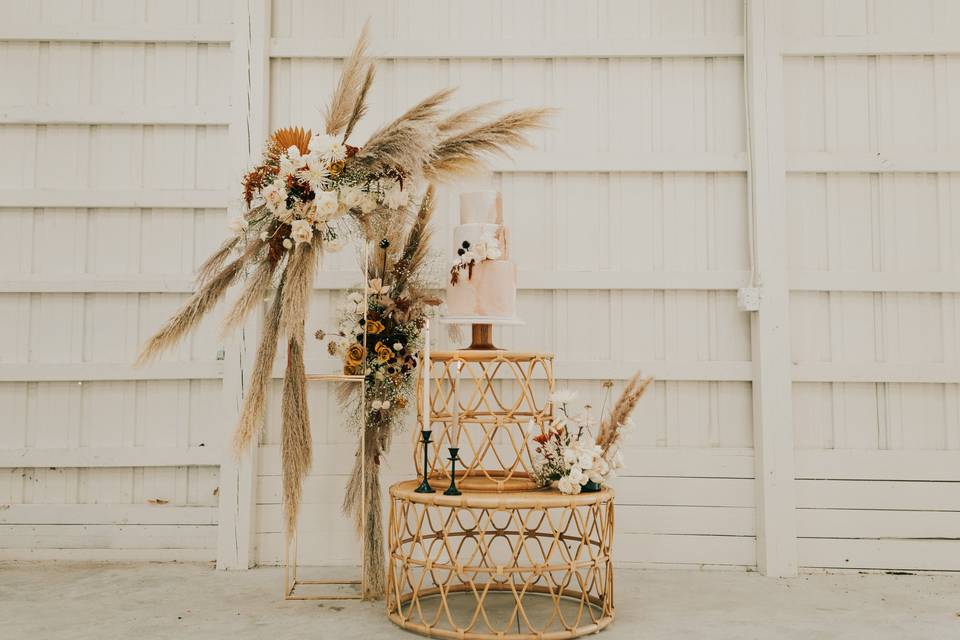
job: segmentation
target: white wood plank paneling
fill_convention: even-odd
[[[0,558],[213,559],[233,568],[280,561],[278,419],[274,401],[257,457],[235,466],[223,444],[241,387],[241,346],[224,349],[215,318],[158,364],[132,369],[138,345],[189,295],[195,266],[219,243],[239,172],[268,128],[296,123],[314,127],[351,41],[369,15],[380,68],[368,116],[356,138],[437,87],[459,85],[457,105],[504,98],[513,106],[549,104],[562,107],[553,128],[534,135],[535,148],[497,162],[486,187],[502,190],[520,272],[519,311],[528,324],[498,332],[502,345],[556,352],[559,381],[599,407],[599,381],[625,378],[639,366],[659,379],[639,408],[627,475],[618,481],[618,561],[646,566],[752,566],[789,574],[792,545],[800,568],[955,569],[960,442],[960,184],[960,111],[960,9],[952,2],[750,0],[754,27],[746,35],[741,1],[429,2],[274,0],[106,0],[98,2],[0,3],[0,142],[9,152],[0,156],[0,236],[14,239],[0,257],[0,416]],[[314,383],[310,398],[317,458],[307,488],[304,529],[325,542],[308,548],[307,563],[355,564],[356,540],[337,508],[355,437],[343,428],[329,385]],[[357,281],[353,257],[331,255],[312,295],[311,322],[326,325],[338,295]],[[764,340],[753,340],[751,317],[736,308],[736,290],[752,283],[748,193],[754,197],[764,305],[754,325],[771,327]],[[411,476],[410,433],[400,433],[384,468],[386,482]],[[458,188],[441,191],[436,243],[444,252],[452,234]],[[744,72],[752,78],[753,170],[749,175]],[[319,344],[308,345],[310,370],[335,368]],[[769,225],[782,200],[786,226]],[[787,521],[796,500],[796,545]],[[755,54],[745,71],[743,51],[750,44]]]
[[[955,2],[907,3],[876,0],[856,4],[831,0],[820,3],[785,2],[785,75],[788,164],[787,196],[790,233],[791,302],[794,422],[797,467],[798,551],[801,567],[957,571],[957,530],[960,447],[960,364],[956,256],[960,243],[956,182],[959,144],[956,110],[948,108],[960,87],[956,54],[960,25]]]
[[[0,294],[4,330],[0,345],[0,468],[0,508],[4,558],[209,560],[215,557],[222,427],[219,340],[214,322],[157,365],[134,371],[130,366],[141,343],[186,296],[188,287],[85,286],[84,282],[185,281],[222,236],[230,175],[223,160],[231,103],[230,70],[231,6],[223,1],[63,3],[3,3],[0,40],[0,136],[5,152],[0,179],[0,233],[11,241],[0,259],[0,274],[7,285]]]

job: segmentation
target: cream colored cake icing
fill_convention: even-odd
[[[502,223],[502,200],[499,192],[485,191],[460,194],[460,223],[454,230],[454,260],[447,289],[447,311],[450,316],[493,320],[498,319],[514,319],[515,313],[517,277],[515,264],[509,259],[508,246],[508,235]]]

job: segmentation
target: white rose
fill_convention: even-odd
[[[393,350],[396,352],[403,350],[403,345],[398,342],[393,344]]]
[[[315,201],[316,207],[320,220],[327,220],[337,212],[338,206],[338,202],[337,193],[332,191],[325,191],[318,193]]]
[[[331,163],[343,160],[346,156],[346,147],[338,140],[333,136],[325,134],[315,134],[311,139],[309,146],[309,150]]]
[[[382,407],[382,402],[379,400],[373,400],[371,405],[373,409],[378,410]]]
[[[391,405],[390,401],[383,401],[381,407],[384,411],[385,410],[389,409]]]
[[[229,221],[228,226],[230,231],[237,235],[243,235],[246,230],[248,229],[249,225],[248,221],[242,216],[233,219]]]
[[[571,494],[578,494],[581,490],[581,485],[577,482],[572,481],[569,477],[563,477],[558,482],[558,488],[562,493],[570,495]]]
[[[285,238],[282,243],[282,244],[285,249],[289,249],[293,247],[293,243],[290,238]]]
[[[595,471],[601,475],[605,475],[609,472],[610,468],[609,463],[605,459],[601,457],[597,457],[594,462],[593,469]]]
[[[306,159],[301,155],[298,147],[294,146],[290,146],[284,154],[280,158],[280,176],[285,177],[306,166]]]
[[[361,189],[355,186],[345,186],[340,188],[340,200],[349,208],[353,208],[359,206],[362,202],[364,193]]]
[[[578,454],[576,450],[570,447],[566,447],[563,451],[563,458],[565,463],[571,465],[576,463],[578,459]]]
[[[588,480],[597,484],[602,484],[604,481],[604,474],[600,473],[595,469],[591,469],[587,474]]]
[[[291,237],[298,245],[310,241],[313,235],[313,230],[309,221],[305,220],[294,220],[292,226]]]
[[[365,193],[362,198],[360,205],[361,211],[365,214],[369,214],[377,208],[377,201],[374,195],[369,193]]]

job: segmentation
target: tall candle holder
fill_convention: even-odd
[[[424,455],[423,464],[423,476],[421,484],[414,490],[417,493],[435,493],[428,480],[429,472],[429,462],[428,457],[431,432],[431,430],[426,429],[421,430]]]
[[[444,495],[451,496],[458,496],[463,494],[458,490],[455,483],[456,479],[456,472],[455,465],[458,458],[459,447],[448,447],[449,455],[449,460],[451,463],[450,482],[450,486],[444,491]]]

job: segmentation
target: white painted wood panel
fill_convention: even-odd
[[[552,128],[534,136],[535,148],[498,161],[486,187],[502,190],[520,272],[519,310],[528,325],[497,331],[503,345],[556,352],[558,380],[597,408],[603,379],[623,379],[639,367],[659,378],[638,410],[626,475],[618,481],[618,561],[649,566],[757,566],[757,523],[771,516],[754,499],[754,444],[785,426],[761,421],[754,370],[770,343],[751,339],[751,318],[736,307],[736,289],[751,282],[751,233],[744,75],[744,10],[740,0],[634,0],[503,2],[284,0],[113,0],[26,3],[4,0],[0,8],[0,132],[0,233],[8,242],[0,261],[0,416],[0,526],[5,527],[0,558],[211,559],[216,552],[217,500],[226,425],[222,398],[239,393],[237,350],[224,348],[214,319],[159,363],[136,370],[129,366],[140,344],[190,292],[192,271],[222,237],[227,208],[236,205],[237,152],[269,126],[314,125],[346,53],[366,16],[373,16],[374,54],[382,59],[369,113],[356,139],[427,93],[449,84],[461,86],[456,105],[506,98],[511,106],[549,104],[562,107]],[[795,482],[783,501],[796,500],[798,564],[804,568],[954,569],[957,462],[960,452],[960,115],[960,11],[954,2],[751,0],[751,7],[778,12],[784,106],[753,123],[783,120],[782,135],[753,131],[773,154],[783,150],[785,207],[787,277],[775,293],[789,292],[788,319]],[[344,429],[328,385],[315,383],[310,394],[316,456],[306,495],[305,527],[324,541],[305,562],[355,564],[355,538],[337,508],[355,437]],[[251,523],[255,561],[279,562],[279,421],[272,405],[256,464],[226,469],[256,491],[246,512],[229,513],[233,527]],[[352,255],[329,256],[310,303],[312,323],[324,326],[341,291],[358,280]],[[403,432],[384,466],[385,483],[412,475],[410,432]],[[444,253],[452,236],[457,187],[441,192],[436,244]],[[268,60],[246,82],[239,46]],[[317,343],[306,354],[312,371],[336,368]],[[768,188],[780,173],[758,171],[752,187]],[[265,28],[262,35],[234,23],[234,13]],[[250,107],[232,99],[236,91],[250,91]]]
[[[222,160],[231,110],[230,2],[3,2],[0,43],[0,143],[4,148],[0,184],[0,234],[9,241],[0,261],[0,278],[7,283],[22,279],[23,286],[1,292],[0,385],[0,507],[4,558],[34,558],[206,560],[215,558],[220,454],[223,434],[217,328],[213,321],[154,368],[130,369],[140,345],[186,297],[187,288],[84,288],[84,279],[128,281],[187,278],[222,236],[226,188],[233,180]],[[44,279],[60,279],[59,288],[43,287]]]
[[[957,296],[960,206],[955,197],[960,153],[956,110],[949,107],[959,88],[956,39],[960,29],[955,2],[910,3],[884,0],[853,3],[830,0],[812,3],[784,2],[789,57],[785,61],[786,145],[795,160],[787,182],[792,282],[803,285],[791,295],[792,359],[797,363],[793,393],[797,462],[798,550],[802,566],[824,568],[957,570],[951,559],[960,552],[955,520],[960,510],[958,463],[960,459],[960,399],[958,381],[960,321]]]

